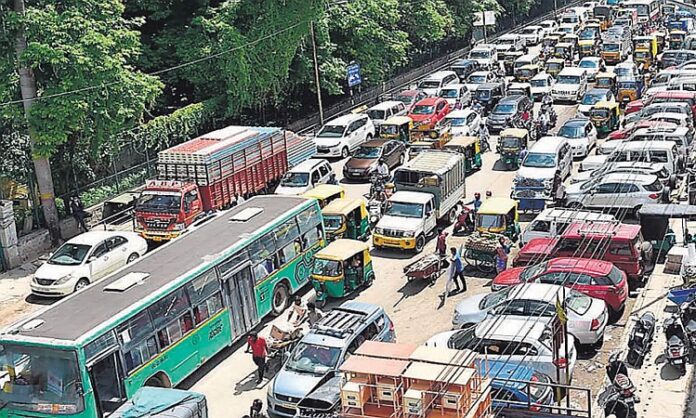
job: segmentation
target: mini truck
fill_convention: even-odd
[[[150,241],[166,241],[177,237],[187,230],[193,223],[204,220],[211,212],[230,207],[235,200],[236,195],[250,195],[264,192],[272,187],[290,168],[312,156],[317,151],[312,141],[279,128],[229,126],[162,151],[158,154],[157,178],[147,181],[135,204],[134,213],[134,231]]]
[[[434,232],[438,221],[451,223],[455,221],[457,203],[464,198],[466,191],[465,185],[466,167],[464,158],[461,154],[445,151],[424,151],[394,172],[394,183],[396,192],[389,198],[384,216],[379,220],[373,233],[373,245],[378,248],[395,248],[406,250],[422,251],[426,242],[426,237]]]

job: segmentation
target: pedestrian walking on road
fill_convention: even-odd
[[[467,291],[467,287],[465,278],[463,273],[464,271],[463,263],[460,255],[455,247],[451,247],[450,250],[451,254],[450,263],[452,266],[450,273],[451,281],[453,281],[456,286],[456,292]]]
[[[447,240],[448,234],[445,230],[441,228],[438,235],[436,246],[436,250],[439,257],[440,258],[441,268],[445,268],[449,265],[446,259],[447,257]]]
[[[247,342],[248,346],[246,352],[252,354],[252,361],[256,364],[258,373],[257,383],[261,383],[263,379],[266,365],[267,349],[266,340],[262,337],[258,336],[257,332],[253,331],[249,335]]]
[[[81,200],[77,194],[70,198],[70,209],[72,214],[78,225],[78,228],[83,232],[87,232],[89,229],[85,223],[85,219],[89,217],[89,214],[85,211],[84,206]]]
[[[500,237],[498,246],[496,248],[496,257],[495,255],[496,269],[497,273],[501,273],[503,271],[507,268],[508,255],[510,251],[510,248],[505,241],[504,237]]]

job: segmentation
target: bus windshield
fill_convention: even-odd
[[[0,407],[7,407],[30,411],[58,414],[74,414],[81,411],[84,406],[80,394],[82,389],[77,364],[77,356],[73,351],[56,350],[36,347],[4,344],[0,346],[0,363],[2,367],[0,378]]]

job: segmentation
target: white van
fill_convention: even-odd
[[[580,101],[584,95],[587,89],[587,77],[586,72],[584,69],[577,67],[564,67],[556,78],[556,82],[552,89],[551,95],[552,95],[554,102],[569,101],[574,103]]]
[[[537,54],[528,54],[520,57],[515,60],[513,68],[513,74],[520,68],[526,65],[539,65],[539,58]]]
[[[451,84],[458,83],[459,79],[458,75],[453,71],[445,70],[447,71],[439,71],[432,74],[420,81],[417,88],[432,96],[437,96],[439,93],[441,88]]]
[[[384,101],[372,107],[365,112],[370,118],[376,128],[386,120],[394,116],[401,116],[406,114],[406,108],[403,102],[399,101]]]
[[[497,50],[494,45],[487,44],[484,44],[473,47],[469,53],[468,57],[469,59],[477,62],[480,68],[495,68],[498,64],[498,59]]]
[[[527,226],[520,236],[520,243],[523,245],[535,238],[548,238],[561,235],[570,224],[576,222],[618,222],[614,216],[609,214],[604,214],[600,212],[594,212],[563,208],[551,208],[543,210],[533,221],[531,221]]]
[[[329,162],[324,159],[309,159],[295,166],[284,175],[275,191],[275,194],[284,195],[299,195],[315,187],[320,184],[325,184],[335,180],[335,175]]]

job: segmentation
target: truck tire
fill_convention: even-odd
[[[287,308],[289,301],[289,294],[287,286],[283,282],[276,285],[273,291],[271,302],[272,316],[279,316]]]
[[[416,238],[415,249],[416,253],[421,253],[423,250],[425,246],[425,235],[421,234]]]
[[[454,207],[448,212],[447,219],[448,224],[454,224],[457,218],[457,214],[456,207]]]

